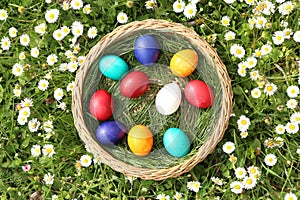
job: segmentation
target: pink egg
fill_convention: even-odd
[[[144,72],[140,71],[134,71],[129,73],[122,79],[122,80],[120,84],[120,91],[123,96],[130,98],[135,98],[140,96],[143,95],[148,88],[149,84],[149,78]]]

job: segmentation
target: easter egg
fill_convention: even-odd
[[[155,37],[151,35],[143,35],[139,37],[138,37],[135,42],[134,45],[134,53],[136,58],[140,63],[144,65],[149,66],[153,65],[158,59],[160,50],[160,47]]]
[[[180,158],[186,155],[190,150],[190,142],[188,137],[185,132],[178,128],[170,128],[164,133],[163,138],[163,143],[165,148],[170,155]]]
[[[192,105],[199,108],[206,108],[210,107],[213,103],[214,99],[214,93],[210,86],[204,82],[200,80],[192,80],[185,86],[184,90],[184,94],[187,101]]]
[[[144,72],[138,71],[134,71],[127,74],[126,75],[121,81],[120,86],[120,93],[124,96],[129,98],[133,98],[138,97],[145,93],[145,92],[148,88],[149,84],[149,78]]]
[[[113,100],[110,94],[105,90],[97,90],[92,96],[90,100],[89,105],[90,112],[93,116],[99,120],[106,120],[112,116],[113,108]]]
[[[115,55],[106,55],[102,57],[101,58],[98,65],[99,69],[104,76],[113,80],[120,80],[122,76],[126,74],[127,73],[129,68],[128,67],[127,63],[120,57]]]
[[[125,125],[118,121],[106,121],[99,125],[96,130],[96,134],[95,134],[97,139],[101,144],[108,145],[115,144],[121,141],[124,137],[126,132],[126,128]]]
[[[185,49],[175,53],[170,62],[170,68],[173,74],[179,77],[184,77],[188,76],[193,73],[193,72],[196,68],[198,63],[198,55],[194,50],[190,49]]]
[[[180,87],[175,83],[168,83],[170,84],[166,84],[163,88],[162,87],[159,91],[156,96],[155,102],[156,108],[159,113],[163,115],[169,115],[174,113],[179,108],[181,101],[182,96],[181,93]]]
[[[128,145],[131,151],[136,155],[141,156],[145,156],[149,154],[152,148],[153,144],[153,135],[150,129],[147,127],[143,125],[136,125],[129,130],[127,139],[128,141]]]

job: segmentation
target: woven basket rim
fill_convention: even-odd
[[[196,165],[207,157],[208,154],[212,153],[223,136],[228,126],[232,105],[233,91],[232,93],[231,82],[225,66],[214,49],[193,30],[184,26],[184,25],[164,20],[149,19],[141,21],[135,21],[118,27],[108,34],[103,37],[89,52],[82,66],[78,69],[75,80],[75,86],[72,95],[72,111],[74,120],[74,124],[82,141],[87,145],[96,146],[95,148],[90,149],[93,154],[97,158],[103,163],[108,165],[115,170],[129,176],[138,177],[144,179],[161,180],[172,177],[177,177],[182,174],[191,170]],[[101,48],[107,46],[121,35],[123,36],[139,29],[143,30],[150,29],[171,29],[177,33],[183,35],[190,40],[191,43],[199,46],[206,51],[213,60],[216,67],[218,75],[221,81],[221,87],[223,94],[222,102],[220,113],[220,117],[217,121],[216,125],[211,135],[192,157],[178,165],[169,168],[161,169],[149,169],[136,167],[121,161],[113,157],[96,142],[91,137],[84,119],[82,108],[82,87],[91,63],[95,60],[95,52],[101,51]]]

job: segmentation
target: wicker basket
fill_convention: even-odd
[[[162,180],[171,177],[176,177],[191,170],[197,164],[205,159],[215,148],[218,143],[222,138],[227,127],[232,107],[232,90],[230,80],[224,65],[213,48],[204,40],[192,30],[180,24],[170,22],[162,20],[158,20],[148,19],[150,20],[137,21],[124,25],[118,27],[113,31],[101,39],[90,51],[82,67],[78,70],[75,82],[75,87],[73,91],[72,110],[75,125],[80,137],[94,155],[97,158],[103,163],[108,165],[115,170],[129,176],[139,177],[145,179]],[[99,122],[87,120],[88,116],[87,105],[86,105],[91,93],[97,89],[97,84],[99,81],[100,72],[96,69],[99,58],[108,47],[116,43],[117,41],[124,40],[134,33],[138,33],[140,31],[147,32],[156,31],[160,31],[159,34],[170,33],[179,36],[185,41],[192,45],[205,55],[206,62],[210,64],[210,68],[214,68],[214,72],[207,73],[215,73],[220,84],[220,100],[217,112],[219,116],[213,124],[209,135],[201,146],[195,150],[192,155],[173,166],[167,167],[152,167],[150,168],[129,163],[119,158],[126,156],[126,149],[124,155],[115,154],[109,149],[99,144],[94,135],[93,131]],[[84,95],[86,90],[91,90],[88,95]],[[143,159],[136,156],[136,160]],[[88,89],[86,84],[89,84]]]

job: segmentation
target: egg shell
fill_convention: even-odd
[[[149,78],[144,72],[138,71],[134,71],[127,74],[126,75],[121,81],[120,86],[120,93],[124,96],[130,98],[135,98],[140,96],[143,95],[148,88],[149,86]]]
[[[173,156],[176,157],[180,158],[186,155],[190,150],[190,142],[188,137],[185,132],[178,128],[170,128],[164,133],[163,140],[164,146],[168,153]]]
[[[192,80],[185,86],[184,90],[184,94],[187,101],[192,105],[199,108],[206,108],[210,107],[213,103],[214,99],[214,93],[210,86],[204,82],[200,80]]]
[[[181,90],[177,83],[170,83],[168,84],[167,84],[162,88],[159,91],[156,96],[155,102],[156,108],[159,113],[163,115],[169,115],[174,113],[175,112],[176,112],[180,105],[182,97]]]
[[[154,64],[158,59],[160,51],[160,47],[156,39],[153,35],[143,35],[139,37],[138,37],[135,42],[134,45],[134,53],[137,60],[142,64],[146,66],[150,66]]]
[[[120,80],[122,76],[123,76],[127,73],[129,69],[127,64],[121,57],[114,55],[106,55],[102,57],[101,58],[98,65],[99,69],[104,76],[113,80]]]
[[[99,120],[105,120],[109,119],[112,115],[113,111],[113,100],[110,94],[105,90],[97,90],[92,96],[90,100],[89,105],[90,112],[93,116]]]
[[[147,126],[141,125],[134,125],[136,126],[132,127],[128,133],[127,142],[128,140],[128,145],[131,151],[136,155],[141,156],[145,156],[149,154],[152,148],[153,144],[153,135],[151,131]]]
[[[174,54],[170,62],[170,68],[173,74],[179,77],[184,77],[188,76],[193,73],[197,66],[198,62],[198,55],[194,50],[190,49],[184,49]]]
[[[99,125],[96,130],[96,134],[95,134],[98,141],[102,144],[106,145],[110,145],[115,144],[119,142],[124,138],[126,131],[126,126],[122,123],[118,121],[106,121]]]

